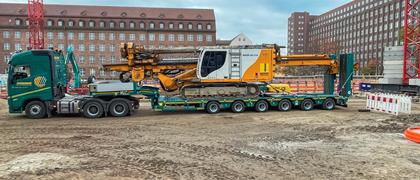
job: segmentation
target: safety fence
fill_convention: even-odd
[[[407,114],[411,114],[412,100],[413,99],[409,96],[404,95],[386,94],[377,93],[377,94],[367,94],[366,109],[373,111],[396,115],[397,116],[401,113]]]

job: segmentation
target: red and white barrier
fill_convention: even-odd
[[[366,108],[369,110],[373,111],[386,113],[391,114],[398,116],[400,113],[411,114],[412,100],[412,98],[408,96],[403,95],[385,94],[368,94],[367,97]]]

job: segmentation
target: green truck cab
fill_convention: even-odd
[[[8,73],[8,95],[9,113],[21,113],[24,111],[34,118],[40,118],[48,115],[47,107],[54,101],[62,98],[65,96],[67,77],[67,71],[63,54],[61,51],[49,50],[32,50],[30,51],[26,51],[14,54],[9,62]]]

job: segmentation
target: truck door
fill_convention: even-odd
[[[23,56],[13,62],[13,58],[11,64],[9,64],[8,92],[9,100],[9,110],[12,112],[20,112],[23,110],[25,102],[29,100],[36,99],[43,101],[49,101],[52,99],[51,80],[51,71],[50,58],[47,56]]]

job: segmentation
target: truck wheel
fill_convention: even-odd
[[[216,114],[220,112],[221,108],[219,103],[215,101],[211,101],[207,103],[206,108],[207,113],[212,114]]]
[[[280,101],[278,106],[278,110],[281,111],[290,111],[292,108],[292,104],[289,100],[285,99],[284,99]]]
[[[116,100],[112,102],[110,106],[110,114],[114,117],[124,117],[128,115],[130,111],[129,105],[128,105],[126,101],[122,100]]]
[[[33,101],[29,103],[28,103],[25,108],[25,114],[27,118],[34,119],[38,119],[45,118],[46,114],[46,107],[44,103],[39,101]]]
[[[267,101],[263,100],[258,101],[255,105],[255,111],[258,112],[264,112],[268,111],[269,107],[269,103],[268,105]]]
[[[312,100],[310,99],[305,99],[301,104],[301,109],[305,111],[309,111],[313,109],[314,108],[314,104]]]
[[[94,118],[100,118],[103,114],[104,110],[101,104],[97,102],[93,101],[90,101],[85,104],[83,108],[83,113],[84,117],[93,119]]]
[[[322,106],[324,110],[332,110],[334,109],[336,105],[334,99],[329,98],[325,100]]]
[[[232,112],[237,113],[241,113],[245,111],[246,107],[244,102],[240,101],[234,101],[236,102],[232,103],[231,108]]]

